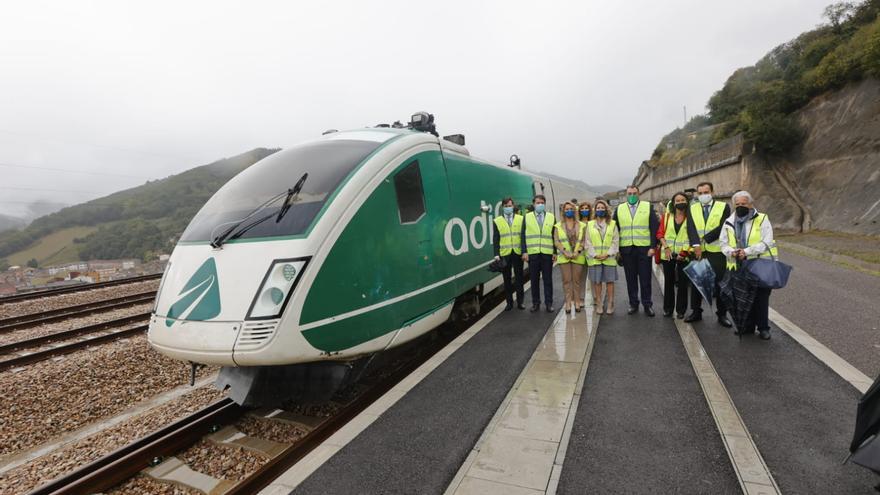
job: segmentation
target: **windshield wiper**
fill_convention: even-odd
[[[304,174],[292,188],[288,190],[287,195],[283,204],[279,211],[276,219],[276,223],[280,222],[280,221],[289,209],[293,198],[300,192],[305,182],[308,177],[308,173],[304,173]]]
[[[309,174],[305,173],[297,182],[294,187],[289,189],[285,192],[277,195],[265,202],[239,221],[234,224],[211,242],[212,247],[219,248],[227,240],[233,240],[238,238],[254,227],[276,215],[272,214],[261,217],[240,229],[239,228],[247,219],[270,204],[273,203],[282,196],[286,195],[285,200],[277,215],[276,224],[286,214],[290,207],[292,200],[301,190]]]
[[[269,199],[255,208],[244,217],[241,219],[235,222],[221,234],[213,238],[210,244],[214,249],[219,248],[224,242],[239,226],[256,213],[277,200],[288,192],[283,192]]]

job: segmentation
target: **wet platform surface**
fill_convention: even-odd
[[[625,285],[620,269],[615,315],[529,313],[525,311],[500,312],[467,340],[444,353],[444,361],[414,378],[410,391],[396,393],[371,410],[362,425],[332,440],[306,462],[312,466],[271,487],[263,493],[525,493],[870,493],[880,479],[859,466],[843,464],[854,427],[856,405],[866,376],[844,378],[828,364],[833,351],[808,349],[774,324],[769,343],[750,335],[739,339],[712,318],[691,325],[669,318],[626,314]],[[663,296],[654,281],[655,308]],[[562,291],[555,271],[557,300]]]

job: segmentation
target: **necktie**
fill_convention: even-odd
[[[703,206],[703,210],[704,220],[707,220],[709,215],[709,206]]]

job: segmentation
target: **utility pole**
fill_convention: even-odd
[[[687,111],[686,106],[687,105],[683,106],[684,124],[685,125],[686,125],[688,121],[687,116]]]

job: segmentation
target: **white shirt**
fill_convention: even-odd
[[[767,246],[774,246],[774,241],[773,230],[769,218],[765,218],[761,225],[761,243],[745,248],[745,252],[747,256],[753,256],[762,254],[768,251]],[[736,226],[736,215],[734,212],[725,222],[724,228],[722,228],[719,238],[722,252],[727,256],[730,257],[736,248],[730,247],[729,236],[729,231],[735,235],[735,226],[732,231],[728,223]],[[744,228],[747,232],[751,232],[752,224],[754,217],[745,221]],[[738,244],[734,241],[734,245]]]

